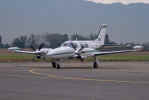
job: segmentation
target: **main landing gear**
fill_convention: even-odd
[[[96,59],[96,55],[94,58],[93,67],[95,69],[97,69],[99,64],[99,62],[97,58]]]
[[[93,68],[96,69],[100,66],[97,65],[99,65],[99,61],[96,57],[95,55],[94,57]],[[61,67],[59,63],[55,62],[51,62],[53,68],[55,68],[60,69]]]
[[[53,68],[61,69],[60,68],[60,64],[56,63],[57,62],[53,62],[51,63]]]

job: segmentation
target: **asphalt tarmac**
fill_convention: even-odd
[[[0,100],[148,100],[149,98],[149,62],[101,62],[99,69],[91,69],[91,63],[65,63],[61,69],[53,69],[49,63],[35,63],[29,62],[27,63],[0,63]]]

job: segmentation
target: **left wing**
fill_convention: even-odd
[[[80,55],[88,57],[91,56],[96,56],[103,55],[114,54],[121,53],[130,52],[134,52],[138,50],[126,50],[112,51],[101,51],[95,50],[91,49],[93,50],[88,50],[87,52],[87,50],[84,52],[80,54]]]

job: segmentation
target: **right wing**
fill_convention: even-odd
[[[26,51],[18,50],[13,51],[16,53],[20,53],[29,54],[38,54],[36,52],[32,51]]]

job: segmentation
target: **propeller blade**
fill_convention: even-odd
[[[77,50],[76,46],[71,42],[71,45],[74,50]]]
[[[31,46],[32,50],[35,51],[37,50],[35,48],[32,44]]]
[[[84,46],[79,47],[81,48],[76,49],[75,53],[78,54],[82,53],[81,52],[84,48]]]
[[[41,50],[45,45],[43,42],[39,47],[39,50]]]

